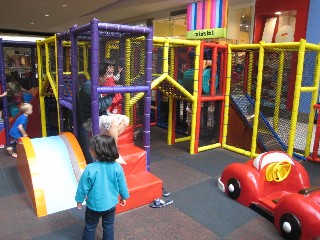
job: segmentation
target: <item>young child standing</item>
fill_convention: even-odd
[[[107,67],[106,70],[105,79],[105,83],[101,86],[108,87],[112,87],[116,86],[116,81],[117,83],[120,79],[120,75],[123,69],[120,67],[118,68],[118,72],[119,73],[115,74],[115,62],[111,60],[106,60],[105,63]],[[108,109],[109,112],[114,113],[119,113],[117,107],[118,109],[118,105],[121,104],[122,99],[122,95],[120,93],[116,93],[114,97],[113,98],[111,106]]]
[[[16,120],[11,128],[9,132],[9,134],[13,139],[14,141],[12,145],[7,148],[8,153],[13,157],[17,157],[17,155],[15,151],[16,150],[17,140],[21,137],[27,137],[28,135],[26,131],[28,120],[28,116],[33,113],[33,108],[31,104],[29,103],[23,103],[20,108],[23,114],[20,115]]]
[[[114,160],[119,158],[118,150],[114,140],[112,137],[105,135],[96,135],[90,140],[89,147],[90,152],[95,161],[87,166],[81,176],[75,198],[78,209],[81,209],[83,201],[86,200],[85,225],[82,240],[90,240],[95,238],[95,233],[100,217],[102,217],[103,237],[104,240],[114,240],[114,221],[117,202],[119,202],[118,197],[120,193],[120,205],[122,206],[126,205],[126,200],[129,196],[129,194],[123,170],[120,164]]]

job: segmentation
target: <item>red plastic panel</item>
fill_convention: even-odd
[[[130,210],[150,203],[157,198],[160,198],[162,194],[162,180],[148,172],[144,172],[142,173],[135,174],[126,177],[127,184],[129,189],[130,196],[127,202],[126,206],[122,206],[118,205],[116,213],[118,213]]]

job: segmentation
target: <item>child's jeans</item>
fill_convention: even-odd
[[[86,206],[85,219],[85,226],[82,238],[82,240],[94,240],[95,238],[95,233],[97,225],[99,221],[100,217],[102,217],[103,236],[103,240],[114,240],[114,223],[116,207],[114,207],[106,211],[101,212],[97,212],[92,210],[87,207]]]

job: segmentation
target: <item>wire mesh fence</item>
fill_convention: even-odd
[[[237,49],[232,52],[232,62],[231,67],[232,71],[230,92],[230,97],[237,112],[241,115],[243,124],[249,129],[248,134],[254,134],[254,120],[256,120],[257,136],[257,142],[262,151],[287,151],[289,146],[293,145],[293,151],[297,156],[304,155],[306,151],[310,146],[310,139],[306,137],[313,134],[310,131],[310,127],[314,120],[310,118],[310,113],[314,111],[312,108],[313,94],[318,94],[313,90],[317,83],[314,79],[317,66],[317,57],[318,51],[313,49],[306,49],[303,55],[299,57],[299,45],[283,48],[276,46],[269,45],[263,49],[263,59],[259,53],[259,48],[254,50],[250,49]],[[299,75],[299,65],[302,69],[301,86],[297,83]],[[247,145],[245,150],[249,151],[252,143]],[[255,112],[257,103],[260,111]],[[259,61],[263,62],[259,69]],[[294,108],[297,106],[296,115]]]

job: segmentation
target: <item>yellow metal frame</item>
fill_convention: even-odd
[[[42,136],[45,137],[47,136],[47,130],[46,126],[47,124],[46,120],[45,107],[45,103],[44,99],[46,95],[45,91],[48,83],[52,87],[53,94],[56,100],[57,104],[56,104],[58,116],[58,130],[60,133],[60,118],[59,114],[58,91],[58,79],[57,50],[56,35],[53,36],[41,41],[37,41],[38,68],[39,95],[40,103],[41,120]],[[50,61],[50,57],[49,44],[52,45],[53,43],[55,50],[56,77],[54,79],[50,71],[49,66],[51,66]],[[43,68],[42,61],[41,57],[43,56],[42,48],[44,45],[45,67],[45,73],[43,73]]]
[[[42,136],[45,137],[47,136],[47,130],[46,126],[47,124],[45,110],[45,103],[44,98],[49,94],[46,92],[47,85],[50,84],[55,98],[57,103],[56,108],[57,106],[58,120],[58,128],[59,134],[61,130],[60,127],[60,115],[58,97],[58,71],[57,44],[57,40],[56,35],[48,38],[41,41],[37,41],[37,50],[38,68],[39,96],[40,102],[41,122]],[[79,42],[78,45],[83,47],[82,48],[84,60],[84,70],[77,73],[85,75],[86,79],[90,79],[90,76],[88,72],[88,50],[87,48],[90,44],[83,42]],[[49,45],[54,45],[55,51],[55,57],[54,55],[56,67],[55,78],[52,75],[50,71],[51,61],[52,56],[50,54]],[[62,43],[64,47],[70,47],[70,41],[65,41]],[[45,65],[44,67],[42,63],[42,55],[45,59]],[[71,75],[71,72],[64,72],[63,74],[67,75]],[[45,71],[45,72],[42,71],[45,66]],[[42,51],[44,47],[44,52]]]
[[[163,46],[163,73],[157,78],[153,81],[151,85],[151,89],[155,88],[163,81],[167,81],[173,86],[192,103],[191,124],[191,132],[189,137],[176,138],[174,143],[179,142],[186,141],[190,140],[190,154],[195,154],[195,142],[196,120],[197,109],[198,89],[199,61],[200,49],[200,41],[192,41],[188,40],[174,39],[158,37],[153,38],[155,44],[158,46]],[[170,59],[174,59],[174,51],[169,51],[171,45],[181,45],[186,46],[195,47],[194,84],[194,90],[192,94],[190,93],[173,78],[169,74],[169,66],[170,68],[170,72],[173,73],[174,71],[174,65],[173,61],[169,62],[169,54],[171,54]],[[173,128],[173,98],[169,96],[169,103],[168,126],[168,131],[167,142],[169,145],[173,144],[172,140]]]
[[[293,155],[294,145],[294,141],[296,133],[300,101],[302,92],[312,92],[312,98],[310,104],[310,111],[304,156],[308,156],[310,153],[310,148],[312,139],[313,123],[315,114],[313,107],[317,102],[320,74],[320,46],[318,45],[308,43],[302,38],[300,42],[284,43],[267,43],[261,42],[258,44],[228,45],[227,77],[226,84],[226,94],[224,114],[223,130],[222,147],[226,149],[230,150],[249,157],[253,157],[257,156],[256,149],[260,108],[261,98],[262,79],[264,60],[264,50],[267,48],[271,48],[279,52],[279,61],[277,83],[273,125],[276,132],[279,127],[280,100],[282,88],[283,72],[285,61],[285,51],[298,50],[297,70],[296,75],[290,128],[287,153],[291,156]],[[228,130],[230,99],[230,88],[232,72],[232,50],[242,50],[240,49],[255,50],[259,50],[259,54],[256,92],[255,107],[254,112],[252,141],[250,151],[227,145]],[[310,50],[317,52],[316,64],[314,74],[313,86],[309,87],[301,87],[302,81],[305,53]],[[249,93],[251,92],[252,80],[252,68],[253,56],[250,51],[249,59],[248,80],[247,88]]]

